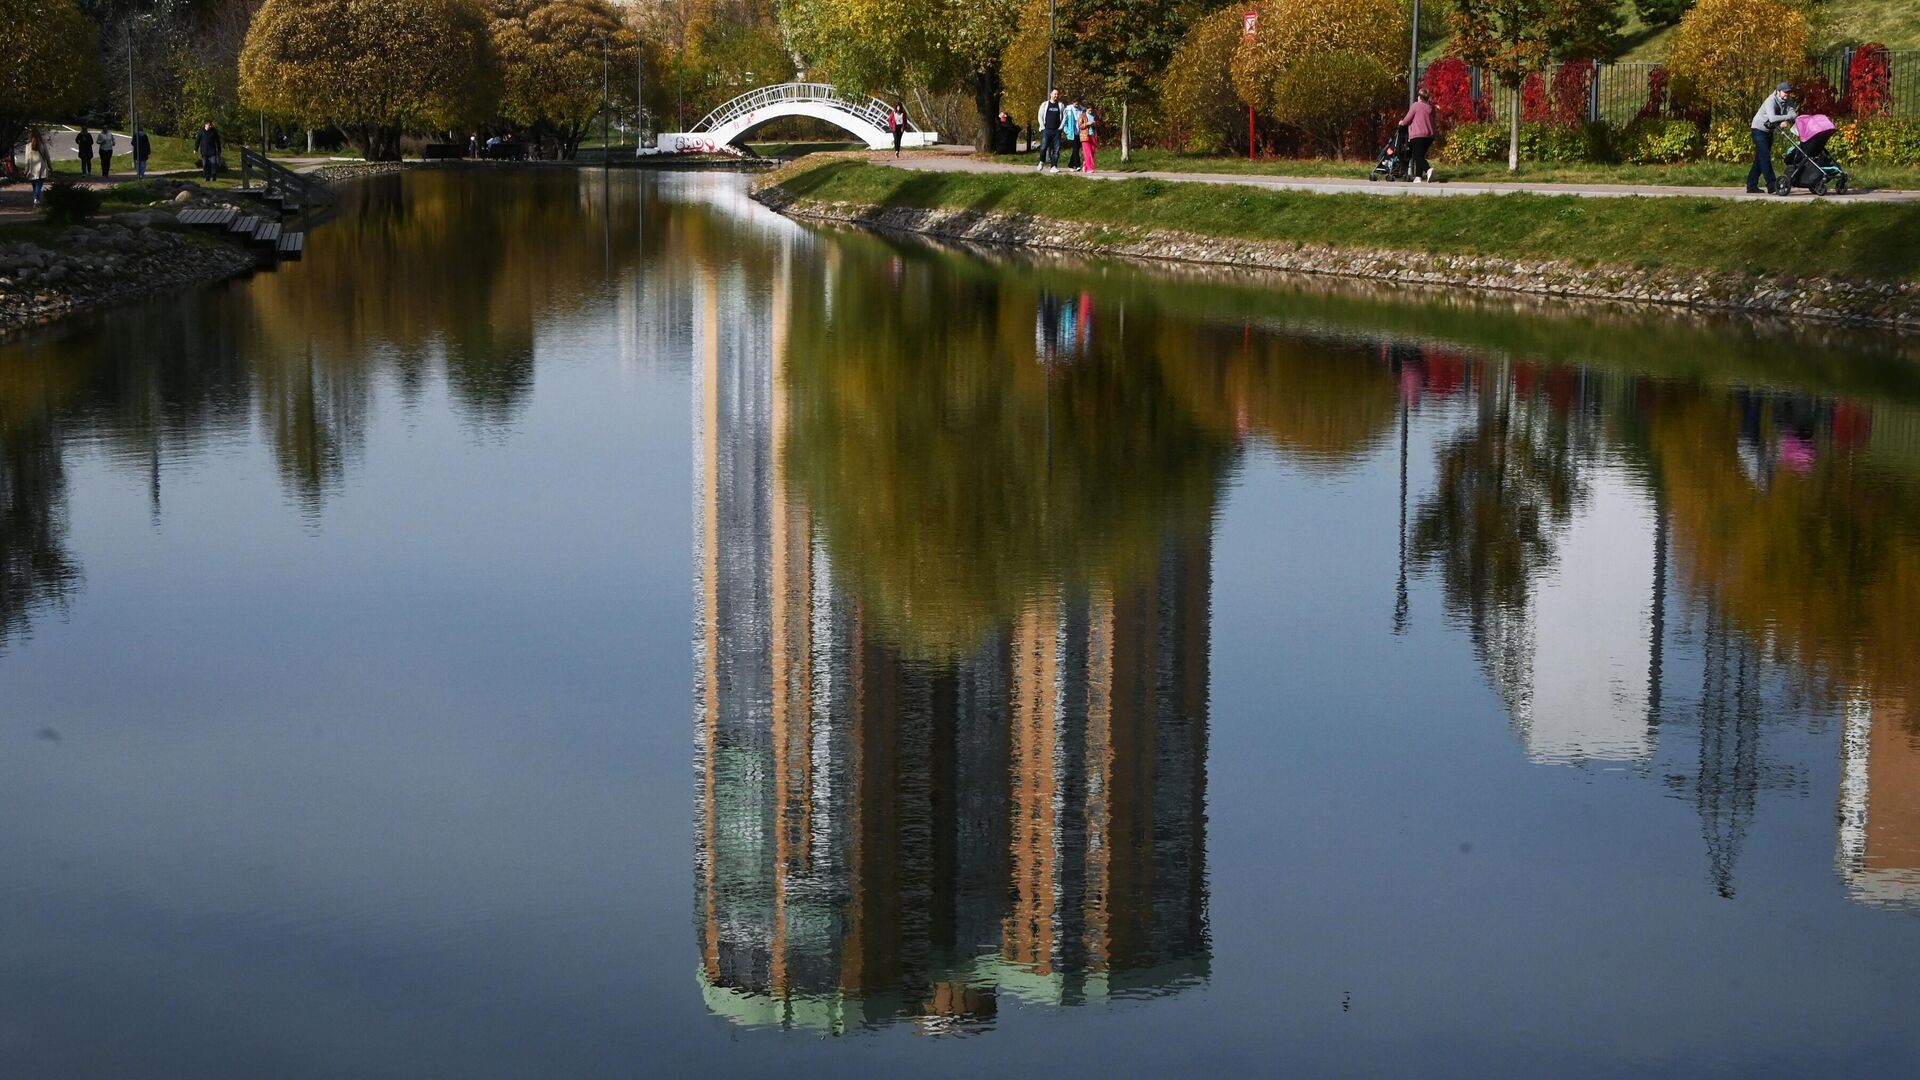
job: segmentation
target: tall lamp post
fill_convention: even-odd
[[[1057,0],[1049,0],[1049,28],[1047,74],[1047,88],[1049,96],[1054,88],[1055,71],[1054,58],[1057,29],[1056,23],[1057,17]]]
[[[1409,107],[1417,98],[1418,80],[1420,61],[1420,32],[1421,0],[1413,0],[1411,34],[1412,41],[1409,74]]]

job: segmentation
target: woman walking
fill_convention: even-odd
[[[1433,170],[1427,159],[1427,153],[1436,136],[1435,113],[1429,90],[1421,89],[1416,99],[1398,125],[1407,131],[1411,179],[1415,182],[1432,182]]]
[[[1075,98],[1070,101],[1066,111],[1062,134],[1069,151],[1068,171],[1075,171],[1081,168],[1081,149],[1079,139],[1079,125],[1081,110],[1079,99]]]
[[[1080,110],[1079,125],[1079,134],[1081,147],[1082,168],[1083,174],[1092,174],[1095,170],[1095,159],[1098,142],[1097,133],[1097,118],[1090,102]]]
[[[83,123],[75,137],[75,143],[82,176],[90,175],[94,148],[94,140],[87,127]]]
[[[40,131],[33,129],[29,134],[22,160],[23,173],[31,185],[33,206],[42,205],[43,187],[50,174],[49,154],[43,137]]]
[[[96,143],[100,165],[100,174],[102,178],[110,178],[111,159],[117,143],[117,139],[110,130],[103,128],[99,135]]]
[[[904,102],[897,102],[894,108],[889,111],[888,122],[892,137],[894,153],[896,157],[900,156],[906,121]]]

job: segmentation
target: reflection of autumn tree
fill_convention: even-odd
[[[1083,351],[1048,364],[1035,359],[1036,300],[1031,292],[953,278],[875,250],[848,248],[858,254],[836,267],[824,292],[813,278],[793,289],[785,366],[791,414],[787,451],[790,473],[818,516],[833,560],[888,635],[913,652],[947,655],[966,653],[1042,588],[1126,584],[1151,572],[1169,529],[1209,514],[1232,440],[1201,425],[1164,385],[1161,365],[1118,341],[1120,319],[1092,310],[1082,317]],[[1150,322],[1134,321],[1126,345],[1157,340]]]
[[[1477,647],[1489,648],[1489,632],[1499,615],[1523,609],[1533,580],[1552,565],[1555,550],[1553,530],[1568,523],[1580,490],[1576,450],[1567,418],[1537,399],[1517,399],[1510,385],[1503,379],[1481,388],[1479,416],[1472,429],[1452,439],[1440,450],[1434,491],[1414,517],[1411,545],[1417,564],[1438,567],[1448,607],[1467,618]]]
[[[1374,360],[1367,347],[1204,324],[1166,328],[1159,346],[1160,356],[1167,358],[1166,377],[1203,422],[1223,433],[1238,432],[1242,426],[1265,437],[1291,461],[1309,468],[1340,468],[1355,463],[1362,453],[1390,429],[1395,415],[1396,393],[1391,370]]]
[[[1896,477],[1838,449],[1822,452],[1804,475],[1782,470],[1763,491],[1743,473],[1736,453],[1742,426],[1738,403],[1730,398],[1668,391],[1659,398],[1650,426],[1672,512],[1676,556],[1685,579],[1743,633],[1771,641],[1816,682],[1837,695],[1860,691],[1903,692],[1920,685],[1920,491],[1911,478]]]
[[[79,566],[66,548],[66,479],[58,431],[49,406],[71,391],[71,380],[40,365],[0,365],[0,646],[28,630],[35,609],[64,602],[79,580]]]

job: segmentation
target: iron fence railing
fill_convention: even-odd
[[[691,129],[695,132],[714,131],[729,124],[743,116],[783,103],[801,101],[828,104],[853,115],[885,131],[891,107],[877,98],[857,98],[846,95],[830,84],[791,82],[756,89],[724,103],[712,111]],[[909,119],[906,128],[915,132],[922,130]]]
[[[1561,86],[1584,84],[1582,117],[1590,121],[1605,120],[1619,125],[1631,121],[1648,106],[1654,72],[1662,66],[1646,62],[1597,62],[1551,68],[1543,77],[1543,87],[1549,100],[1553,99],[1558,75],[1563,67],[1587,68],[1574,79],[1559,81]],[[1888,69],[1886,115],[1910,119],[1920,118],[1920,50],[1890,50],[1887,55]],[[1477,112],[1492,122],[1506,122],[1512,102],[1508,91],[1476,67],[1469,70],[1471,91]],[[1813,70],[1832,86],[1836,97],[1846,96],[1858,48],[1851,47],[1820,56],[1813,62]],[[1670,104],[1670,93],[1663,93],[1659,104],[1663,112]],[[1430,65],[1421,69],[1423,84]]]

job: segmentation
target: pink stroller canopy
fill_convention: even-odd
[[[1823,114],[1809,114],[1799,116],[1795,122],[1795,131],[1800,140],[1805,141],[1821,134],[1835,130],[1836,126],[1830,118]]]

